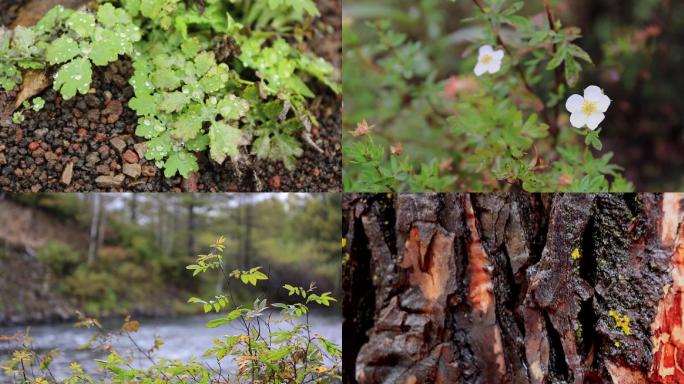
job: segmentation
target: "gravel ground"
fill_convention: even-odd
[[[9,192],[30,191],[132,191],[141,192],[164,191],[341,191],[341,95],[336,95],[318,83],[309,84],[318,96],[310,103],[321,126],[312,129],[313,140],[325,151],[321,153],[307,146],[294,171],[287,171],[281,162],[258,161],[253,158],[236,166],[228,160],[222,165],[210,161],[204,153],[199,155],[200,171],[186,180],[179,177],[166,179],[153,163],[144,160],[145,140],[135,136],[136,114],[126,106],[134,91],[128,83],[132,70],[129,60],[123,58],[105,67],[94,69],[91,93],[77,96],[65,102],[50,86],[39,95],[46,100],[45,108],[38,112],[25,111],[25,121],[18,125],[7,121],[0,123],[0,190]],[[339,68],[341,61],[341,0],[318,0],[322,15],[314,24],[314,31],[306,42],[308,48],[331,61]],[[7,26],[15,18],[20,0],[0,3],[0,21]],[[0,92],[0,111],[15,98],[15,94]]]

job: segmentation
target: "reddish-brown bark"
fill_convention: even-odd
[[[518,194],[456,194],[382,195],[348,194],[344,201],[344,236],[347,240],[344,274],[345,296],[344,383],[578,383],[684,383],[684,338],[682,316],[684,285],[684,222],[681,212],[684,196],[673,194],[564,194],[542,195]]]

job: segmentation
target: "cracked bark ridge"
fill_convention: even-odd
[[[684,233],[679,196],[652,194],[510,194],[495,194],[345,195],[343,233],[346,242],[344,264],[344,383],[674,383],[684,382],[684,360],[682,326],[682,297],[684,290]]]
[[[670,273],[673,282],[665,286],[665,296],[659,304],[656,319],[652,325],[654,359],[648,376],[654,382],[671,384],[684,382],[684,339],[682,314],[684,303],[684,230],[682,214],[682,202],[684,202],[684,194],[666,194],[662,204],[663,217],[660,234],[661,241],[666,250],[671,253],[672,267]]]

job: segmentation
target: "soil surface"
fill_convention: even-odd
[[[45,106],[40,112],[24,111],[25,120],[19,125],[8,121],[0,122],[0,191],[16,192],[63,191],[67,192],[88,191],[129,191],[142,192],[165,191],[203,191],[207,192],[230,191],[307,191],[316,192],[341,190],[341,97],[320,84],[312,82],[310,86],[318,96],[311,101],[311,108],[321,125],[312,128],[312,139],[324,152],[320,153],[302,141],[305,152],[294,171],[288,171],[281,162],[259,161],[253,157],[237,166],[228,160],[221,165],[209,160],[206,153],[199,154],[200,171],[186,180],[178,176],[167,180],[154,163],[144,159],[145,139],[135,136],[136,114],[126,106],[133,94],[132,88],[128,83],[132,71],[130,60],[123,57],[106,67],[94,67],[91,92],[66,101],[50,87],[38,95],[46,100]],[[307,47],[341,68],[341,0],[317,0],[322,16],[314,22],[312,35],[306,40]],[[0,21],[4,25],[11,25],[20,7],[22,0],[11,0],[0,4]],[[15,99],[16,91],[8,93],[0,92],[0,111]]]

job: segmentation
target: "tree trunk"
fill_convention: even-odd
[[[130,208],[130,219],[131,223],[136,224],[137,224],[138,204],[138,200],[137,196],[139,196],[135,193],[132,193],[131,196],[129,210]]]
[[[243,265],[246,270],[253,266],[251,266],[252,240],[253,218],[253,206],[251,202],[247,202],[243,207],[245,216],[245,222],[244,220],[245,230],[245,234],[243,240],[244,244],[243,257]]]
[[[90,266],[92,266],[98,251],[99,237],[100,216],[102,212],[101,208],[102,204],[101,200],[102,196],[96,193],[92,195],[92,210],[90,226],[89,247],[88,251],[87,264]]]
[[[343,236],[346,241],[343,279],[344,345],[343,368],[345,383],[511,383],[520,384],[557,383],[684,383],[684,338],[681,333],[684,284],[684,229],[681,208],[684,197],[676,194],[510,194],[436,194],[372,195],[346,194],[343,203]]]
[[[188,235],[188,240],[187,245],[189,254],[194,256],[196,247],[195,244],[195,233],[197,228],[195,214],[195,206],[194,195],[187,201],[188,227],[187,225]]]

